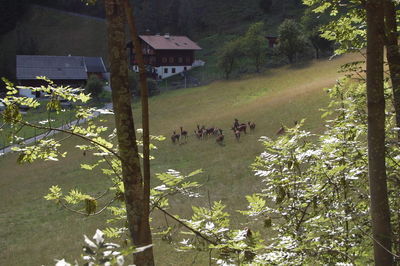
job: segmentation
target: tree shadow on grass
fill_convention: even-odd
[[[289,64],[288,69],[301,69],[310,67],[311,63],[312,65],[313,60],[308,60],[306,61],[296,62],[292,64]]]

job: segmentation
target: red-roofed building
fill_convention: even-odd
[[[201,50],[201,48],[194,42],[185,36],[172,36],[168,34],[162,35],[140,35],[139,37],[141,42],[145,65],[148,66],[148,70],[156,79],[163,79],[180,73],[190,69],[196,65],[194,54],[196,50]],[[134,45],[130,42],[127,46],[130,52],[130,64],[134,71],[138,72],[138,66],[135,57]]]

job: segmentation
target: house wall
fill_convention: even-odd
[[[154,66],[156,67],[165,66],[191,66],[194,61],[194,51],[192,50],[157,50],[156,53],[156,62]]]
[[[159,79],[163,79],[183,72],[186,70],[190,70],[195,60],[194,54],[195,50],[186,50],[182,49],[172,50],[155,50],[150,46],[146,43],[142,41],[142,48],[144,60],[145,65],[149,65],[153,67],[153,72],[148,75],[155,77]],[[138,73],[139,71],[137,61],[135,57],[134,49],[132,44],[130,44],[126,47],[129,48],[130,54],[130,63],[132,70]]]
[[[191,65],[181,66],[177,66],[171,65],[169,66],[164,66],[154,67],[152,75],[148,75],[151,76],[153,78],[159,79],[163,79],[169,77],[179,74],[183,72],[191,69],[192,67]],[[133,66],[132,68],[137,74],[139,71],[139,70],[138,66]]]
[[[165,66],[185,66],[192,65],[194,61],[194,50],[156,50],[154,55],[143,55],[145,65],[150,65],[154,67]],[[137,65],[137,59],[132,55],[133,61],[131,61],[131,65]]]
[[[30,98],[36,98],[36,93],[33,92],[29,89],[23,89],[19,88],[18,91],[19,89],[19,96]]]

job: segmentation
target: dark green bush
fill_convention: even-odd
[[[88,93],[90,93],[93,98],[97,100],[102,92],[103,91],[104,83],[97,75],[91,75],[88,79],[86,84],[85,89]]]

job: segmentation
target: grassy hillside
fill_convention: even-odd
[[[52,9],[36,6],[32,6],[25,16],[20,22],[16,29],[19,45],[30,44],[32,50],[36,50],[36,53],[42,55],[68,55],[101,56],[107,60],[107,53],[106,32],[105,21],[101,19],[57,11]]]
[[[205,184],[201,192],[205,194],[209,191],[211,200],[221,200],[228,205],[230,211],[245,207],[244,196],[259,189],[259,180],[254,177],[249,166],[263,149],[258,140],[260,136],[274,136],[281,123],[291,126],[294,120],[306,118],[306,128],[315,131],[322,130],[319,108],[326,106],[327,98],[322,88],[333,85],[338,76],[336,72],[338,66],[354,58],[354,56],[344,56],[331,61],[324,60],[311,62],[307,65],[288,66],[267,71],[259,75],[247,76],[237,80],[215,82],[206,86],[168,92],[150,99],[151,133],[155,135],[162,134],[167,136],[167,141],[159,144],[159,149],[154,152],[156,159],[152,163],[152,174],[172,168],[187,173],[201,167],[205,173],[197,177],[198,181]],[[88,191],[99,189],[110,181],[97,172],[88,172],[81,169],[80,163],[93,160],[90,156],[84,156],[73,148],[79,141],[70,138],[64,142],[64,149],[69,153],[67,158],[59,162],[39,162],[29,165],[16,166],[16,155],[7,155],[0,158],[0,167],[2,171],[0,182],[0,265],[48,265],[53,263],[53,259],[64,257],[70,260],[80,254],[83,233],[92,234],[96,228],[103,224],[108,214],[93,218],[81,217],[69,213],[42,199],[50,186],[58,184],[66,189],[80,187]],[[190,135],[186,144],[174,145],[168,140],[173,130],[178,130],[181,125],[192,134],[196,124],[221,127],[226,135],[225,146],[218,146],[213,138],[201,141]],[[173,248],[155,238],[155,252],[158,265],[190,265],[194,259],[194,254],[175,253]],[[250,120],[256,122],[257,126],[255,132],[242,137],[240,142],[236,142],[230,129],[235,117],[244,122]],[[207,196],[189,202],[175,197],[172,202],[173,210],[183,216],[190,216],[190,205],[205,205],[208,201]],[[165,219],[155,212],[152,227],[157,228]],[[140,127],[139,105],[134,106],[136,126]],[[198,256],[194,265],[202,265],[203,256]],[[233,221],[235,225],[239,223],[238,217],[234,216]],[[108,123],[112,126],[112,116]]]

